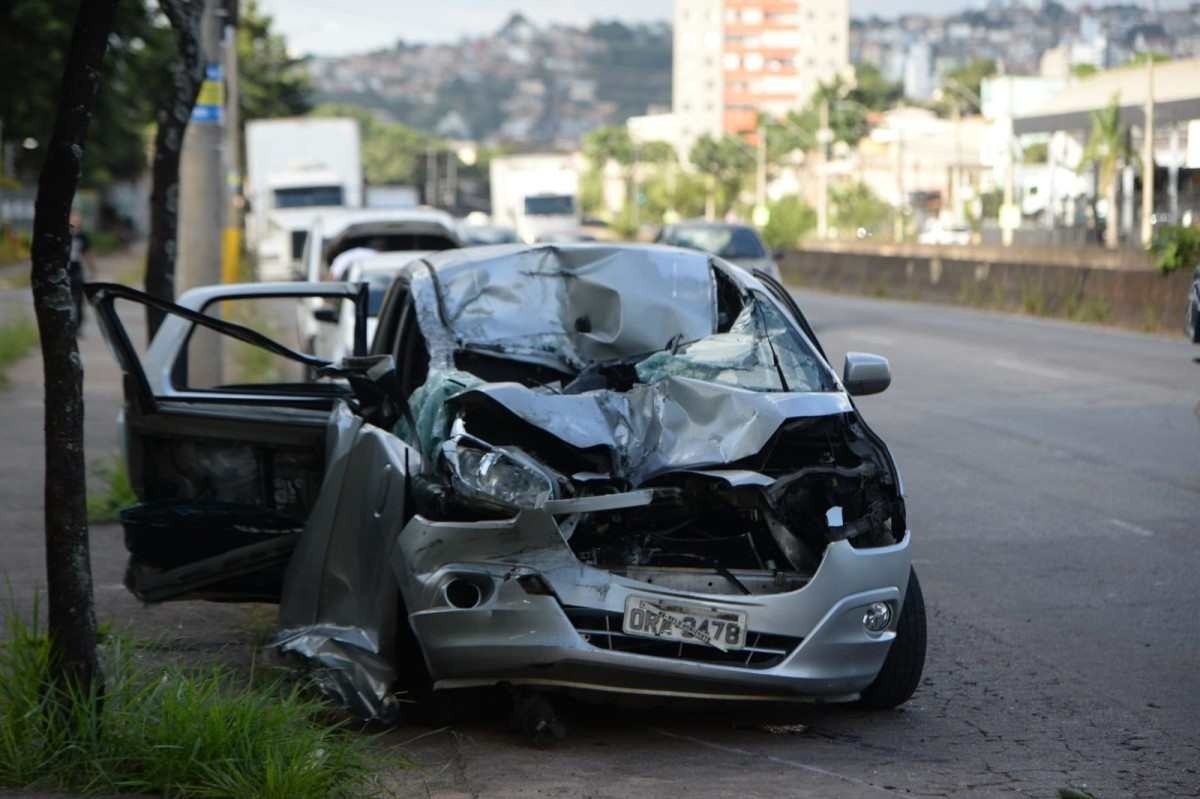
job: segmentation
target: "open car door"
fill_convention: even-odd
[[[84,289],[124,377],[123,446],[130,479],[140,503],[121,513],[130,558],[125,585],[142,600],[154,602],[187,597],[231,601],[278,601],[283,570],[316,499],[326,468],[326,430],[336,404],[354,396],[345,382],[309,378],[328,363],[298,351],[298,307],[314,299],[339,304],[349,298],[356,310],[356,355],[365,352],[366,286],[328,282],[223,285],[193,289],[172,304],[119,284],[91,283]],[[167,314],[150,346],[141,353],[129,329],[140,322],[148,306]]]

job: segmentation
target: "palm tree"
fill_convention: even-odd
[[[1095,166],[1098,170],[1098,189],[1102,188],[1107,209],[1105,228],[1105,247],[1116,248],[1119,243],[1119,232],[1117,204],[1118,183],[1122,169],[1128,163],[1134,162],[1136,158],[1129,141],[1128,128],[1121,123],[1119,94],[1114,94],[1107,107],[1091,112],[1092,129],[1080,160],[1080,171]]]
[[[754,168],[754,158],[748,145],[741,139],[730,134],[725,134],[717,138],[706,134],[695,141],[688,155],[689,160],[704,177],[706,182],[706,218],[713,219],[724,212],[736,200],[746,176]],[[722,208],[717,207],[717,188],[722,189],[723,197]]]

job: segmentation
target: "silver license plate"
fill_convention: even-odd
[[[626,597],[623,621],[623,632],[629,635],[713,646],[723,652],[744,649],[746,641],[746,616],[745,612],[724,610],[716,608],[680,604],[667,600],[631,595]]]

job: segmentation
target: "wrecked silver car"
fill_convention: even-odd
[[[885,445],[859,416],[851,397],[885,390],[891,379],[886,359],[851,352],[839,377],[791,296],[775,281],[702,253],[663,247],[585,245],[483,247],[437,253],[411,265],[389,288],[370,347],[360,334],[354,356],[332,365],[289,347],[257,316],[216,307],[246,298],[352,299],[365,326],[365,293],[355,284],[286,282],[190,290],[175,306],[113,284],[92,284],[87,291],[126,375],[125,444],[130,474],[141,503],[123,513],[131,590],[146,601],[192,598],[279,601],[279,649],[308,660],[323,686],[366,716],[390,719],[405,699],[460,688],[498,685],[710,699],[855,701],[886,708],[907,701],[919,682],[925,651],[925,612],[910,556],[901,479]],[[212,368],[193,345],[204,336],[226,340],[224,352],[250,346],[321,379],[310,383],[283,373],[193,377]],[[150,347],[140,358],[119,322],[122,303],[150,304],[169,315]]]

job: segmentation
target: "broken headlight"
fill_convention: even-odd
[[[551,477],[529,458],[518,450],[507,448],[495,448],[479,440],[466,436],[458,436],[442,444],[443,459],[449,470],[452,484],[456,491],[465,497],[509,508],[538,508],[555,496],[555,485]]]

